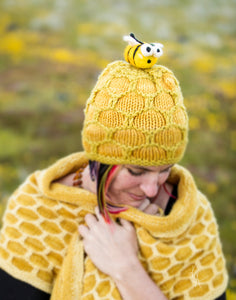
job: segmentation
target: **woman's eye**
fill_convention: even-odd
[[[127,168],[128,172],[132,175],[135,176],[140,176],[144,173],[142,172],[134,171],[134,170]]]
[[[165,173],[169,172],[171,168],[168,168],[162,171],[161,172],[161,173]]]

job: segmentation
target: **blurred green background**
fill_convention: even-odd
[[[236,163],[235,157],[236,147],[236,53],[236,0],[123,0],[119,1],[111,0],[90,1],[80,0],[1,0],[0,5],[0,219],[4,210],[8,197],[30,172],[47,166],[59,158],[82,149],[81,142],[81,131],[84,104],[99,74],[108,62],[123,58],[123,50],[126,45],[122,40],[122,36],[134,32],[139,39],[148,42],[160,42],[164,44],[164,56],[158,61],[174,71],[181,84],[190,119],[190,142],[182,164],[192,171],[199,187],[210,199],[218,220],[224,250],[230,275],[230,289],[236,291],[236,204],[235,173]]]

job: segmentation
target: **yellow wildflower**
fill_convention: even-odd
[[[189,117],[189,126],[190,130],[195,130],[200,128],[200,123],[199,118],[196,117],[196,116],[193,116]]]
[[[207,55],[202,55],[195,59],[194,60],[192,64],[195,69],[196,70],[200,72],[207,73],[209,73],[215,70],[215,66],[217,62],[215,61],[213,56]]]
[[[25,50],[25,44],[20,35],[13,32],[1,37],[0,50],[0,52],[7,54],[9,54],[16,58],[20,57],[24,52]]]
[[[214,182],[210,182],[208,183],[207,184],[207,190],[208,194],[215,194],[216,193],[218,188],[216,184]]]
[[[227,128],[227,121],[225,116],[223,115],[212,113],[208,113],[206,117],[206,118],[208,125],[212,131],[218,132],[222,132],[226,130]]]
[[[59,49],[52,50],[50,54],[50,57],[52,60],[64,63],[72,63],[76,62],[77,59],[75,55],[70,51],[66,49],[59,48]]]
[[[235,97],[236,95],[236,86],[234,81],[229,81],[229,80],[227,81],[223,81],[219,82],[219,85],[225,95],[231,98]]]

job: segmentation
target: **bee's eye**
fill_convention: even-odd
[[[159,57],[163,55],[163,49],[162,51],[163,45],[159,43],[152,44],[153,46],[153,54],[155,57]]]
[[[145,56],[152,56],[153,54],[153,46],[149,44],[142,44],[140,50],[141,48],[141,53]]]

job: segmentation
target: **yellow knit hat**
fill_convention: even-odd
[[[134,67],[123,61],[115,61],[107,66],[100,76],[86,104],[84,126],[82,134],[83,144],[88,159],[95,160],[107,164],[129,164],[147,166],[155,166],[176,163],[182,158],[187,144],[188,123],[188,119],[180,87],[178,82],[171,71],[162,66],[157,66],[147,69],[141,69]]]

